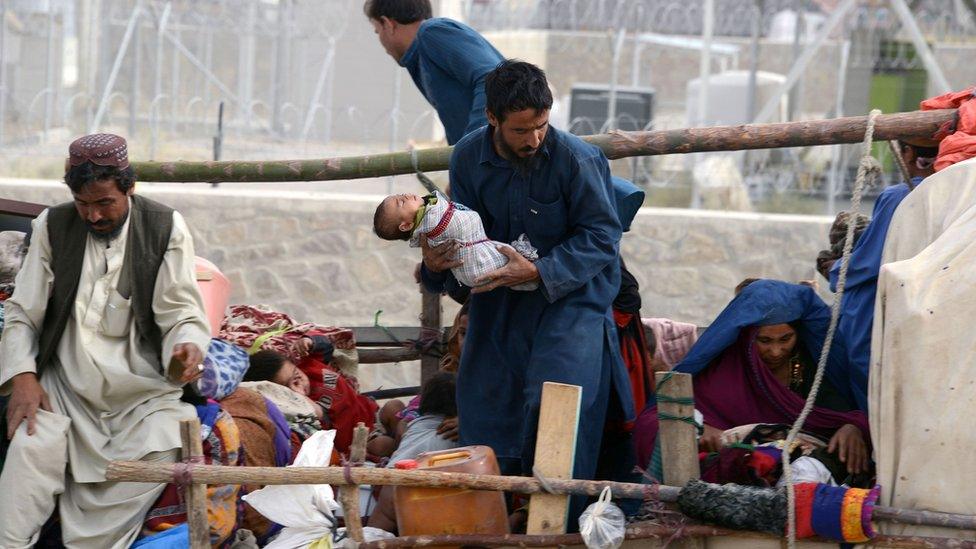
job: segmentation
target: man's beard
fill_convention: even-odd
[[[128,212],[122,217],[111,231],[105,232],[96,230],[96,228],[93,224],[86,222],[86,225],[91,235],[100,240],[107,241],[113,240],[120,235],[125,225],[129,213]]]
[[[502,156],[512,164],[518,172],[523,174],[528,172],[536,166],[538,149],[531,155],[524,157],[521,156],[509,145],[497,130],[493,133],[493,138],[497,147],[502,151]]]

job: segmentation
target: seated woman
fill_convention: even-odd
[[[699,443],[703,451],[716,451],[723,445],[722,434],[725,430],[748,424],[792,424],[800,414],[812,385],[830,317],[829,309],[810,287],[773,280],[759,280],[745,287],[706,330],[686,357],[673,371],[693,374],[695,408],[703,415],[704,431]],[[835,341],[813,411],[806,420],[804,431],[829,440],[827,451],[837,457],[850,474],[863,473],[869,466],[868,443],[870,439],[866,414],[854,409],[848,370],[842,357],[847,356]],[[641,412],[634,430],[639,463],[651,464],[658,428],[656,403]],[[651,474],[660,475],[650,467]]]
[[[323,406],[309,398],[309,379],[291,360],[276,352],[269,350],[263,350],[249,356],[250,364],[239,387],[255,391],[270,401],[282,412],[291,431],[291,455],[296,455],[303,442],[314,433],[322,429],[322,421],[324,417]]]

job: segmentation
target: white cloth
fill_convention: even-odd
[[[442,193],[436,193],[437,201],[428,206],[410,241],[410,246],[420,247],[419,236],[432,232],[441,223],[449,209],[453,210],[442,231],[434,237],[429,237],[428,243],[435,247],[447,242],[457,242],[462,244],[457,257],[463,264],[452,269],[455,279],[460,283],[472,288],[477,286],[475,280],[508,264],[508,258],[496,248],[511,245],[488,240],[480,214],[456,202],[452,204]],[[526,238],[516,250],[531,260],[538,258],[527,255],[527,251],[534,251]],[[538,288],[538,282],[519,284],[511,289],[522,291],[531,291]]]
[[[75,303],[58,347],[57,362],[42,375],[40,383],[49,396],[54,412],[70,418],[67,440],[69,483],[62,500],[62,510],[72,507],[73,494],[79,493],[71,483],[102,483],[108,461],[142,459],[180,447],[179,421],[196,417],[192,407],[180,401],[181,388],[167,380],[160,364],[168,364],[176,343],[194,343],[205,353],[209,342],[209,328],[195,279],[193,242],[181,215],[174,212],[172,233],[155,283],[152,307],[163,338],[162,357],[151,357],[138,349],[136,328],[129,302],[115,290],[124,260],[125,245],[128,235],[128,220],[119,236],[110,242],[88,235]],[[51,253],[45,211],[34,222],[31,246],[16,280],[15,294],[5,303],[6,325],[0,344],[0,393],[10,392],[10,378],[24,372],[35,372],[38,339],[52,285]],[[116,497],[132,498],[132,489],[89,486],[83,495],[95,506],[105,508],[106,520],[127,525],[135,514],[146,510],[134,505],[117,505]]]
[[[869,416],[881,495],[879,505],[976,515],[976,500],[972,496],[976,475],[971,462],[976,443],[971,424],[976,403],[976,337],[969,324],[976,308],[976,159],[953,165],[930,177],[905,198],[895,213],[887,235],[880,274],[873,329],[869,383]],[[883,523],[883,533],[974,538],[974,533],[940,528]]]
[[[442,437],[436,430],[445,419],[443,415],[422,415],[411,421],[401,439],[399,446],[390,458],[387,467],[393,468],[398,461],[410,459],[414,459],[422,453],[452,449],[457,447],[457,443]]]

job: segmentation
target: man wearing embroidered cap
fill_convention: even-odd
[[[105,482],[105,469],[111,460],[175,461],[180,444],[178,421],[195,417],[193,407],[181,401],[182,385],[199,378],[204,351],[209,343],[209,328],[195,279],[193,242],[182,216],[170,208],[134,194],[134,174],[129,164],[125,139],[108,133],[82,137],[70,145],[65,178],[74,200],[45,210],[34,222],[32,240],[12,297],[5,303],[6,325],[0,345],[0,394],[11,394],[4,421],[11,441],[0,482],[0,548],[29,547],[37,541],[40,529],[58,504],[63,541],[67,547],[128,547],[139,533],[145,515],[163,489],[161,485]]]

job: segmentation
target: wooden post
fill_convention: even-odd
[[[697,426],[685,421],[672,418],[693,418],[695,405],[676,402],[672,400],[693,399],[692,378],[690,374],[669,372],[655,372],[658,401],[659,427],[658,436],[660,444],[663,473],[662,483],[673,486],[684,486],[690,480],[700,478],[700,473],[696,436]]]
[[[425,337],[436,331],[439,342],[442,335],[441,304],[441,295],[429,292],[421,286],[422,300],[421,325],[421,333]],[[440,359],[436,356],[432,356],[429,352],[421,354],[421,385],[438,372]]]
[[[207,549],[211,546],[210,541],[210,531],[207,513],[207,488],[206,484],[191,483],[184,488],[184,498],[186,509],[191,549]],[[198,418],[194,418],[180,422],[183,461],[192,463],[194,459],[203,457],[200,422]]]
[[[342,506],[347,536],[358,544],[364,542],[364,536],[359,503],[359,485],[354,484],[339,487],[340,502]],[[359,466],[365,461],[368,430],[361,421],[355,429],[353,440],[350,451],[349,461],[352,466]]]
[[[581,402],[582,388],[578,386],[549,382],[543,384],[537,434],[534,465],[536,473],[547,479],[572,479]],[[562,534],[566,532],[569,504],[569,496],[541,493],[531,496],[527,528],[527,534]]]
[[[685,486],[690,480],[700,478],[700,470],[696,437],[697,426],[678,418],[694,418],[694,403],[673,402],[675,400],[693,402],[692,378],[690,374],[669,372],[655,372],[659,422],[658,438],[660,443],[663,483],[677,486]],[[703,540],[695,538],[677,541],[676,549],[700,549],[704,547]]]

